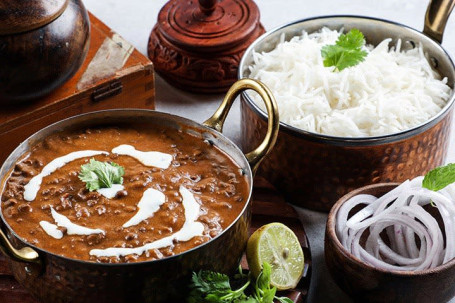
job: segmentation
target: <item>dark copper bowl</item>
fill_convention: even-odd
[[[425,123],[405,131],[385,136],[354,138],[327,136],[301,130],[282,122],[278,141],[272,153],[264,163],[258,173],[264,176],[284,193],[288,202],[307,208],[324,211],[329,211],[338,198],[357,187],[369,184],[383,182],[399,182],[425,173],[429,170],[444,163],[449,143],[454,97],[453,92],[447,105],[434,117]],[[304,31],[313,32],[324,26],[334,29],[343,27],[347,31],[353,28],[358,28],[363,32],[368,43],[376,45],[385,38],[392,38],[394,43],[401,38],[404,46],[409,48],[420,42],[441,75],[448,77],[448,84],[454,89],[455,70],[453,63],[446,51],[435,41],[429,37],[438,38],[432,30],[426,28],[424,34],[403,25],[384,20],[353,16],[330,16],[302,20],[284,26],[267,33],[254,42],[247,50],[241,61],[239,69],[239,78],[249,77],[248,67],[253,61],[252,52],[270,51],[275,48],[282,34],[288,40]],[[248,92],[243,92],[242,97],[242,148],[247,151],[256,146],[266,129],[267,115],[254,102]],[[426,27],[432,26],[433,15],[441,14],[440,19],[444,21],[450,11],[443,5],[439,5],[441,1],[433,1],[430,5],[426,20]]]
[[[53,21],[43,26],[31,30],[8,34],[0,34],[0,105],[10,105],[39,98],[48,94],[68,80],[73,76],[82,64],[88,51],[90,38],[90,26],[88,14],[81,0],[67,0],[68,2],[64,11]],[[29,5],[36,5],[35,1],[31,1]],[[52,6],[49,2],[47,5]]]
[[[421,271],[390,271],[378,269],[362,261],[351,254],[343,247],[335,233],[336,219],[337,213],[341,206],[354,195],[363,194],[370,194],[379,197],[396,187],[399,183],[381,183],[360,188],[342,197],[333,207],[328,216],[325,235],[325,260],[330,273],[340,288],[348,294],[357,302],[401,302],[405,303],[410,302],[420,303],[435,302],[446,302],[455,296],[455,259],[433,269]]]
[[[227,273],[234,271],[238,266],[246,244],[251,217],[251,196],[254,170],[273,147],[278,133],[278,117],[271,119],[270,130],[262,145],[252,153],[244,155],[234,143],[221,134],[223,124],[232,102],[241,90],[251,88],[261,91],[273,117],[277,111],[276,104],[273,98],[261,84],[252,80],[244,80],[236,82],[227,94],[223,103],[214,115],[202,125],[181,117],[149,110],[109,110],[80,115],[60,121],[37,132],[15,149],[0,169],[0,178],[3,190],[6,179],[17,160],[36,142],[64,129],[78,129],[102,125],[117,125],[132,122],[153,126],[165,125],[178,130],[184,129],[192,134],[208,140],[228,154],[244,172],[249,184],[249,191],[245,206],[234,222],[215,238],[204,244],[180,254],[159,260],[134,263],[114,264],[97,263],[66,258],[41,249],[22,240],[6,222],[2,213],[0,213],[0,249],[8,256],[15,277],[33,296],[44,302],[104,302],[108,303],[119,302],[181,302],[189,282],[191,272],[206,269]]]

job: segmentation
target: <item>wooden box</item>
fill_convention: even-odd
[[[91,33],[90,47],[84,63],[77,73],[66,83],[48,96],[28,104],[5,107],[0,110],[0,165],[9,154],[25,139],[38,130],[59,120],[75,115],[98,110],[116,108],[139,108],[154,109],[154,72],[152,62],[121,37],[109,28],[90,13]]]

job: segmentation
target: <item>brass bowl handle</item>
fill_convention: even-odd
[[[233,84],[227,93],[222,103],[213,116],[206,120],[203,124],[220,132],[222,131],[225,120],[232,105],[238,95],[243,91],[247,89],[251,89],[257,92],[261,97],[265,103],[268,115],[268,125],[267,132],[263,141],[256,149],[246,154],[245,156],[251,167],[254,175],[260,163],[273,147],[277,139],[279,128],[279,117],[278,106],[272,93],[262,82],[251,79],[241,79]]]
[[[40,261],[39,255],[36,251],[29,247],[24,247],[20,249],[14,248],[10,242],[1,228],[0,229],[0,251],[6,256],[10,257],[12,260],[22,262],[28,262],[39,263]]]
[[[444,31],[447,21],[455,5],[455,0],[430,0],[426,13],[425,18],[425,23],[423,33],[439,43],[442,43]]]

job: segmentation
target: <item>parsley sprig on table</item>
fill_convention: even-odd
[[[282,303],[293,303],[293,301],[285,297],[276,297],[276,288],[270,286],[271,267],[268,263],[264,262],[262,270],[256,280],[251,274],[247,275],[242,272],[241,267],[238,274],[234,276],[233,284],[240,285],[233,290],[228,276],[226,275],[210,271],[201,271],[198,273],[193,273],[192,280],[190,287],[191,291],[187,300],[188,303],[203,303],[207,302],[226,303],[273,303],[275,299]]]
[[[117,164],[113,162],[110,163],[98,161],[92,158],[89,163],[81,166],[81,170],[79,174],[79,179],[86,183],[86,188],[92,191],[102,188],[110,188],[114,184],[122,184],[123,182],[124,168]]]
[[[357,29],[352,29],[346,34],[341,34],[337,40],[335,45],[327,45],[323,46],[321,50],[321,54],[324,59],[323,63],[325,67],[334,66],[336,71],[340,71],[348,67],[354,66],[363,61],[367,54],[366,50],[361,50],[365,43],[364,35]]]

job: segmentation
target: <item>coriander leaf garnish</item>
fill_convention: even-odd
[[[273,303],[275,299],[283,303],[295,303],[287,297],[276,297],[276,287],[270,287],[271,266],[264,261],[262,270],[256,280],[251,274],[247,275],[243,274],[240,267],[239,274],[234,276],[233,284],[242,285],[238,289],[233,290],[230,283],[229,276],[211,271],[201,271],[198,273],[193,273],[192,280],[190,286],[191,291],[187,299],[187,303],[203,303],[207,302],[230,303]]]
[[[323,63],[325,67],[335,66],[335,70],[340,71],[348,67],[354,66],[363,61],[367,55],[366,51],[361,49],[365,42],[364,35],[357,29],[352,29],[346,34],[341,34],[337,40],[335,45],[327,45],[323,46],[321,50],[321,54],[324,59]]]
[[[79,174],[79,179],[86,183],[86,188],[92,191],[102,188],[110,188],[114,184],[122,184],[123,182],[124,168],[117,164],[113,162],[110,163],[98,161],[92,158],[89,163],[81,166],[81,170]]]
[[[452,163],[445,166],[438,167],[428,172],[425,176],[422,182],[422,187],[435,191],[438,191],[455,182],[455,163]]]
[[[198,273],[193,273],[192,280],[190,285],[191,291],[187,300],[189,303],[210,302],[237,302],[236,299],[245,299],[246,297],[243,292],[246,287],[248,287],[249,282],[237,290],[232,290],[231,287],[228,276],[223,274],[210,271],[201,271]]]

